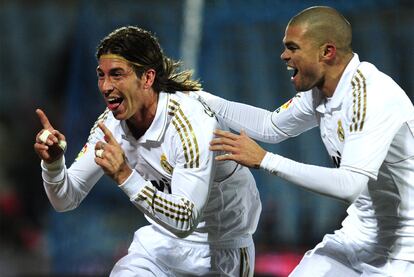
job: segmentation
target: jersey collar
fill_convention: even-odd
[[[347,88],[351,82],[353,76],[356,70],[360,63],[358,55],[354,52],[353,57],[345,69],[340,79],[333,95],[329,100],[322,100],[321,104],[317,107],[317,111],[323,113],[327,111],[332,111],[340,106],[345,95],[349,92]]]
[[[167,109],[168,101],[170,96],[169,93],[159,92],[156,114],[153,121],[148,129],[142,137],[138,139],[137,143],[155,142],[159,142],[162,138],[165,132],[167,123]],[[122,121],[121,125],[123,129],[126,136],[125,139],[134,141],[135,140],[132,135],[125,121]]]

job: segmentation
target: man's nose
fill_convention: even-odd
[[[105,92],[109,92],[113,90],[114,88],[114,86],[111,80],[109,79],[111,78],[105,77],[104,81],[103,79],[102,87],[102,91]]]
[[[280,58],[285,61],[288,60],[288,56],[286,52],[286,50],[285,50],[281,53]]]

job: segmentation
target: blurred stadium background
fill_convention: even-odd
[[[202,80],[204,89],[226,98],[248,103],[272,110],[284,103],[295,93],[289,81],[289,75],[279,57],[283,47],[281,42],[286,24],[290,17],[306,7],[314,5],[327,5],[337,8],[351,21],[354,33],[354,50],[364,60],[372,62],[397,81],[414,101],[414,6],[413,1],[377,0],[308,1],[256,0],[143,0],[137,1],[71,0],[0,0],[0,7],[0,272],[1,276],[105,276],[119,258],[125,254],[135,230],[147,223],[139,211],[131,205],[126,196],[108,179],[101,180],[77,210],[60,215],[52,210],[43,190],[38,159],[33,150],[34,136],[41,126],[34,112],[38,106],[44,109],[55,127],[64,132],[69,146],[66,157],[68,164],[72,161],[85,142],[92,124],[105,107],[96,85],[94,52],[98,41],[113,29],[125,25],[136,25],[152,31],[157,35],[167,55],[184,61],[184,68],[194,68],[196,76]],[[346,204],[296,188],[273,176],[254,170],[263,203],[263,211],[255,237],[256,245],[256,276],[286,276],[307,249],[319,242],[324,234],[334,232],[345,215]],[[315,130],[279,145],[263,145],[268,149],[302,162],[332,166]]]

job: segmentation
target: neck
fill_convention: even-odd
[[[322,86],[318,88],[321,90],[320,91],[324,94],[325,97],[332,97],[341,78],[347,66],[351,60],[353,56],[352,52],[350,54],[343,57],[340,62],[337,63],[333,65],[330,65],[326,75],[325,74],[325,79]]]
[[[150,99],[146,105],[145,105],[130,118],[126,122],[128,127],[135,138],[138,139],[144,135],[151,125],[155,117],[157,108],[158,100],[158,93],[154,93],[154,97]]]

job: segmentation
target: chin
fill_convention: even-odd
[[[112,112],[112,113],[115,119],[120,120],[125,120],[125,119],[122,113],[121,112],[113,111]]]
[[[302,92],[310,90],[315,86],[301,86],[297,85],[296,87],[295,85],[295,90],[298,92]]]
[[[307,90],[299,86],[294,86],[296,91],[299,92],[305,91]]]

